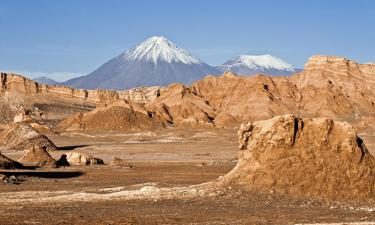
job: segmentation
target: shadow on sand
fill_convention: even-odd
[[[17,177],[20,176],[36,177],[41,178],[60,179],[71,178],[78,177],[84,174],[83,172],[75,171],[0,171],[0,174],[3,174],[7,176],[11,176],[13,175]]]
[[[67,151],[76,150],[74,149],[79,148],[88,146],[90,145],[73,145],[71,146],[66,146],[58,147],[57,149],[61,151]]]

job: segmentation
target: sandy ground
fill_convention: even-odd
[[[199,185],[214,180],[230,171],[236,165],[237,145],[237,129],[220,130],[212,129],[206,130],[192,129],[167,129],[158,131],[123,133],[116,132],[94,133],[86,133],[72,132],[49,136],[61,149],[50,154],[57,159],[64,153],[73,151],[84,152],[103,159],[108,164],[114,156],[127,160],[133,167],[115,167],[108,165],[63,168],[8,171],[5,173],[17,175],[21,181],[17,184],[0,184],[0,224],[287,224],[359,222],[366,224],[375,224],[375,206],[361,205],[354,206],[337,203],[331,204],[249,192],[234,188],[224,191],[208,190]],[[374,155],[374,133],[372,129],[365,129],[359,132],[370,150]],[[18,159],[23,152],[3,152],[11,158]]]

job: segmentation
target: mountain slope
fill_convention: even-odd
[[[42,77],[33,78],[34,81],[39,83],[51,85],[56,85],[60,82],[58,82],[50,78],[44,76]]]
[[[120,55],[106,63],[90,74],[79,78],[71,79],[63,84],[77,88],[94,89],[111,89],[120,90],[143,86],[165,86],[171,83],[177,82],[189,84],[196,80],[203,78],[206,74],[219,74],[218,70],[208,65],[199,59],[193,56],[186,51],[178,47],[166,38],[154,36],[148,39],[132,49]]]
[[[289,75],[296,72],[292,65],[287,63],[281,59],[270,55],[261,55],[257,56],[249,55],[241,55],[236,57],[235,57],[221,65],[216,67],[218,69],[223,72],[228,71],[243,75],[252,75],[260,73],[264,74],[273,75]]]

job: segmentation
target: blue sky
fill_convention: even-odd
[[[375,62],[375,1],[369,0],[288,0],[264,0],[260,1],[242,0],[223,1],[219,0],[128,0],[0,0],[0,71],[23,71],[32,76],[47,74],[58,80],[62,80],[92,71],[108,60],[127,50],[150,36],[163,35],[178,45],[211,65],[220,64],[239,54],[262,54],[267,53],[280,57],[295,66],[301,68],[309,57],[316,54],[344,56],[362,63]]]

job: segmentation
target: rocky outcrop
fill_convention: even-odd
[[[154,129],[164,127],[164,124],[159,116],[155,115],[155,113],[147,110],[141,104],[133,103],[129,104],[126,100],[119,100],[105,107],[99,108],[87,113],[79,113],[60,122],[56,127],[63,130],[113,130],[134,131]]]
[[[375,202],[375,159],[368,151],[363,142],[357,135],[352,126],[344,122],[336,122],[330,119],[319,118],[315,119],[306,119],[293,115],[276,116],[269,120],[243,123],[238,133],[240,145],[239,161],[236,167],[223,178],[222,182],[228,185],[238,185],[247,188],[268,193],[283,194],[299,197],[318,199],[358,201],[363,200]]]
[[[129,163],[123,159],[116,157],[114,157],[110,163],[111,166],[120,167],[127,167],[132,168],[133,166]]]
[[[40,133],[28,124],[24,123],[16,123],[1,127],[4,129],[0,133],[0,150],[24,150],[32,148],[36,148],[40,147],[45,149],[49,151],[57,150],[57,147],[44,135]]]
[[[40,167],[46,167],[55,168],[57,167],[57,163],[56,161],[44,148],[40,147],[34,147],[25,151],[25,154],[17,161],[25,165],[35,166]]]

